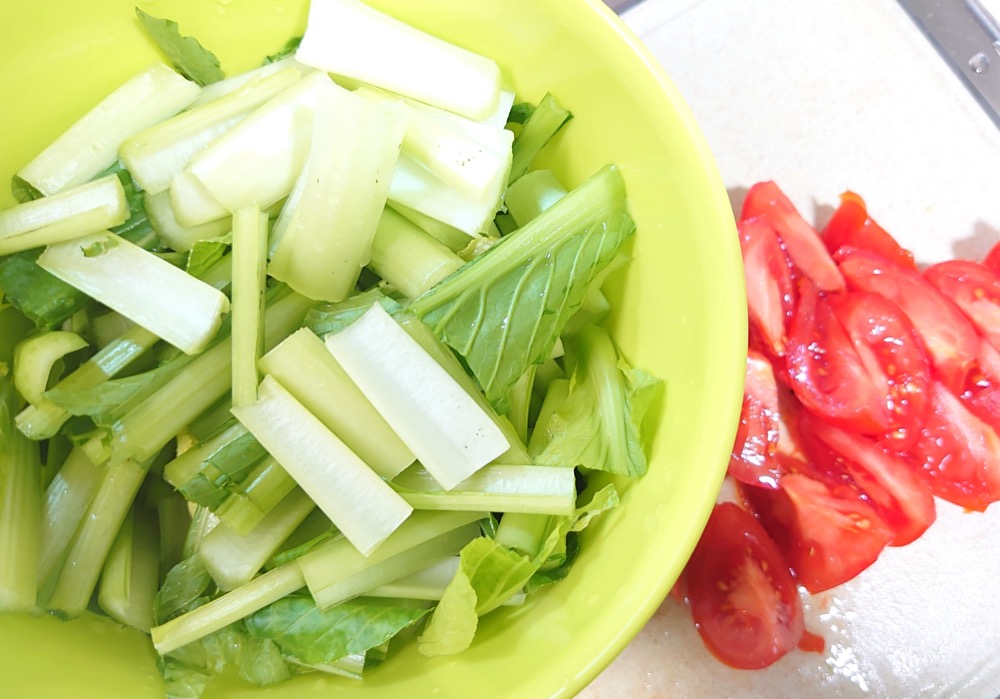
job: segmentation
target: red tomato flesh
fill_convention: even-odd
[[[792,322],[786,361],[790,385],[796,396],[808,410],[845,429],[868,434],[883,434],[889,430],[891,423],[887,400],[888,386],[884,376],[877,378],[878,384],[848,335],[837,319],[830,301],[805,279],[800,288],[799,301]]]
[[[751,326],[771,354],[778,357],[784,354],[788,326],[794,307],[794,284],[789,263],[774,228],[763,218],[739,221],[738,228],[744,263],[744,272],[747,291],[748,313]]]
[[[1000,275],[976,261],[955,259],[935,264],[924,270],[924,275],[941,293],[952,301],[961,309],[983,337],[987,339],[995,348],[1000,349]]]
[[[894,238],[869,216],[866,205],[861,197],[853,192],[847,191],[840,196],[840,203],[821,235],[828,251],[832,254],[844,246],[868,250],[908,268],[916,269],[912,253],[900,246]]]
[[[739,669],[758,669],[770,665],[798,644],[803,634],[804,626],[801,601],[788,567],[774,543],[756,520],[733,502],[716,504],[699,542],[685,569],[684,575],[688,597],[695,625],[708,650],[723,663]]]
[[[772,180],[753,185],[745,198],[740,216],[741,220],[759,217],[766,219],[776,230],[791,260],[798,269],[824,291],[839,291],[845,288],[844,279],[815,229],[802,217],[788,198]]]
[[[741,482],[777,486],[778,468],[774,458],[780,431],[777,387],[773,370],[769,361],[763,355],[751,350],[748,355],[743,404],[736,438],[727,473]]]
[[[949,388],[957,392],[961,391],[978,352],[979,338],[975,328],[956,305],[942,294],[921,274],[868,251],[841,247],[835,256],[851,289],[878,293],[898,305],[909,319],[922,340],[937,373]]]

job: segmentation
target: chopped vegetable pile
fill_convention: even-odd
[[[634,232],[620,172],[611,164],[572,188],[531,163],[572,116],[549,94],[537,104],[515,103],[495,62],[411,28],[355,0],[314,0],[305,33],[247,73],[224,78],[219,60],[171,21],[136,12],[171,64],[146,67],[103,100],[17,173],[13,185],[19,204],[0,212],[0,503],[0,611],[46,610],[66,618],[93,611],[150,634],[170,696],[196,697],[226,667],[259,686],[311,671],[358,677],[410,641],[426,656],[456,653],[472,644],[479,617],[565,577],[579,552],[578,532],[619,501],[617,489],[588,480],[594,470],[638,479],[647,469],[640,426],[661,382],[627,364],[602,324],[611,309],[600,288],[606,276],[626,262],[622,248]]]
[[[813,595],[847,582],[872,564],[886,546],[901,546],[916,540],[935,520],[935,496],[975,512],[1000,499],[1000,276],[1000,243],[982,261],[948,260],[919,269],[912,256],[869,216],[863,199],[848,191],[821,233],[806,222],[774,182],[761,182],[750,188],[738,222],[748,294],[750,336],[743,410],[728,472],[737,496],[717,505],[679,584],[706,647],[725,664],[746,669],[766,667],[796,647],[814,647],[816,638],[805,631],[798,585]]]

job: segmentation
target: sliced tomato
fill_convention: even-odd
[[[868,434],[883,434],[889,430],[890,418],[886,398],[887,386],[876,384],[871,373],[847,333],[838,321],[830,302],[807,280],[803,280],[799,292],[799,301],[792,322],[786,359],[789,381],[794,394],[809,411],[845,429]]]
[[[986,254],[983,259],[983,264],[988,268],[1000,275],[1000,241],[998,241]]]
[[[924,270],[924,275],[942,294],[950,299],[961,309],[976,328],[995,348],[1000,349],[1000,275],[980,263],[970,260],[953,259],[932,265]]]
[[[789,262],[773,226],[761,217],[739,221],[738,228],[742,251],[747,294],[749,320],[753,329],[772,355],[781,357],[784,353],[788,326],[794,307],[795,289]]]
[[[727,472],[736,479],[747,483],[769,485],[775,488],[779,472],[774,458],[780,433],[779,418],[778,393],[773,369],[767,358],[752,350],[748,354],[743,404],[737,433]]]
[[[912,253],[900,246],[894,238],[869,216],[866,206],[862,198],[853,192],[847,191],[840,196],[840,204],[822,232],[821,236],[828,251],[832,254],[844,246],[868,250],[894,261],[903,266],[916,269]]]
[[[850,338],[875,386],[882,390],[890,424],[885,438],[896,450],[912,443],[918,436],[927,407],[927,392],[932,379],[931,365],[922,342],[913,325],[897,304],[878,294],[867,292],[850,292],[828,296],[828,300],[835,316]]]
[[[930,395],[930,406],[920,440],[903,455],[913,466],[919,469],[934,494],[948,501],[971,510],[984,511],[989,504],[1000,499],[1000,438],[995,430],[977,417],[943,384],[937,381],[932,384]]]
[[[935,370],[949,388],[957,392],[961,392],[969,371],[973,368],[978,350],[979,338],[975,328],[956,305],[942,294],[920,273],[897,264],[869,251],[844,247],[834,254],[851,289],[878,293],[897,304],[911,321],[926,348]]]
[[[758,669],[770,665],[796,646],[803,635],[804,625],[801,601],[788,567],[774,543],[756,520],[733,502],[717,504],[684,571],[686,589],[695,625],[708,650],[723,663],[739,669]]]
[[[801,411],[798,417],[798,430],[802,444],[812,463],[832,480],[847,481],[854,484],[894,533],[889,545],[902,546],[918,538],[936,519],[936,510],[933,494],[919,475],[905,460],[881,447],[872,439],[838,429]]]
[[[895,534],[867,501],[862,491],[850,482],[834,483],[807,462],[802,460],[796,468],[782,475],[779,489],[769,489],[739,484],[740,494],[775,542],[794,572],[798,581],[812,593],[818,593],[848,581],[872,564]]]
[[[976,365],[968,374],[965,388],[959,395],[960,400],[974,414],[996,430],[1000,430],[1000,352],[989,342],[984,339],[981,343]]]
[[[740,216],[741,220],[760,217],[768,221],[777,232],[791,260],[798,269],[824,291],[839,291],[845,288],[844,280],[817,232],[799,213],[788,198],[772,180],[754,184],[747,193]]]

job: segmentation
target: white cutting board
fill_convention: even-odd
[[[681,91],[703,129],[734,202],[742,202],[742,191],[758,180],[775,179],[808,219],[826,221],[843,190],[850,189],[865,197],[870,213],[924,264],[952,257],[980,257],[1000,236],[1000,133],[894,0],[646,0],[624,15],[625,22],[643,39]],[[983,514],[967,513],[939,501],[938,520],[917,543],[885,551],[877,563],[850,583],[807,601],[807,628],[827,639],[825,654],[793,652],[765,671],[735,671],[720,664],[704,650],[685,608],[669,598],[640,635],[610,667],[580,695],[581,699],[639,699],[645,697],[883,697],[887,699],[993,699],[1000,696],[1000,503]],[[1000,0],[985,3],[1000,16]]]

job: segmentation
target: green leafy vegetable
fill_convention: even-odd
[[[181,36],[178,25],[175,21],[153,17],[136,7],[136,13],[147,32],[180,73],[202,86],[222,80],[224,76],[218,58],[204,47],[194,37]]]
[[[601,470],[636,478],[646,473],[647,465],[640,429],[644,417],[662,381],[628,365],[618,352],[606,331],[598,326],[587,326],[572,338],[566,338],[566,360],[570,373],[569,393],[561,407],[549,418],[543,427],[544,435],[538,441],[547,440],[536,460],[540,464],[579,466],[594,470]]]
[[[196,242],[186,257],[186,271],[193,276],[200,277],[216,263],[224,257],[232,242],[232,234],[223,237]]]
[[[357,598],[321,611],[309,596],[290,596],[271,604],[247,618],[246,623],[250,633],[258,637],[272,640],[287,654],[309,665],[329,664],[346,656],[365,652],[385,643],[403,629],[411,625],[427,614],[427,608],[395,605],[390,601],[371,598]]]
[[[204,562],[198,554],[193,554],[171,568],[168,572],[163,583],[154,600],[154,620],[158,623],[163,623],[207,601],[210,589],[214,587],[214,583],[205,566]]]
[[[499,241],[491,248],[414,301],[409,308],[442,340],[461,354],[478,380],[488,400],[502,414],[509,408],[509,391],[530,365],[546,362],[566,322],[580,306],[592,282],[636,229],[626,210],[622,177],[616,167],[608,165],[523,227]]]
[[[400,304],[387,296],[378,288],[373,288],[364,292],[353,295],[341,302],[316,306],[309,311],[304,322],[304,326],[309,328],[317,335],[321,337],[327,334],[336,333],[348,326],[367,312],[374,303],[380,303],[390,315],[396,314],[401,308]]]
[[[279,61],[290,56],[294,55],[302,41],[302,36],[290,38],[283,47],[277,53],[266,56],[264,60],[265,65]]]
[[[39,190],[21,177],[14,175],[12,179],[11,188],[12,193],[16,200],[21,203],[34,200],[44,196]]]
[[[525,174],[539,152],[572,117],[571,113],[558,104],[552,94],[546,94],[536,107],[530,111],[514,141],[512,148],[513,160],[508,181],[512,183]]]

